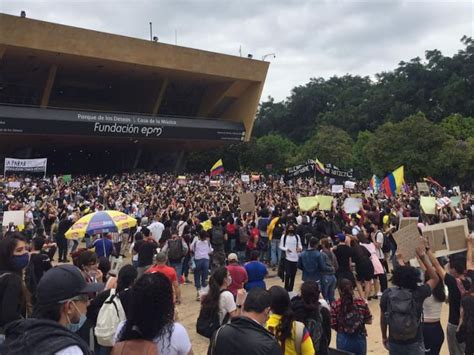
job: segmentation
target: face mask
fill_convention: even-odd
[[[80,315],[80,319],[78,323],[71,323],[71,322],[68,315],[67,317],[68,323],[66,327],[71,331],[75,333],[82,327],[85,322],[87,318],[86,315],[81,313],[78,309],[75,303],[73,301],[73,304],[77,311]]]
[[[19,271],[23,269],[28,265],[29,259],[29,254],[27,253],[20,255],[14,255],[13,254],[12,261],[13,266],[16,271]]]

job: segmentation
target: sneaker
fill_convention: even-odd
[[[200,301],[201,299],[200,293],[198,290],[197,293],[196,301]]]
[[[189,285],[193,283],[188,279],[187,278],[184,282],[185,285]]]

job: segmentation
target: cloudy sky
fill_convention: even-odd
[[[270,95],[277,100],[285,100],[294,86],[305,84],[312,77],[329,77],[333,75],[353,74],[368,75],[392,69],[402,60],[407,60],[417,56],[423,57],[426,49],[439,49],[446,55],[451,55],[461,48],[460,38],[464,35],[474,36],[474,2],[469,0],[449,1],[428,0],[408,1],[371,0],[361,1],[352,0],[344,1],[329,0],[323,1],[231,0],[47,0],[0,0],[0,12],[18,15],[22,9],[27,12],[27,17],[135,37],[149,39],[149,21],[153,22],[154,34],[158,36],[161,42],[174,43],[176,29],[178,45],[237,55],[241,46],[244,57],[250,52],[257,60],[267,53],[276,53],[276,58],[267,57],[271,63],[262,99]]]

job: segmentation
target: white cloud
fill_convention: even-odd
[[[162,42],[174,43],[177,29],[179,45],[236,55],[241,45],[244,57],[251,52],[257,60],[267,53],[276,53],[276,58],[272,59],[262,99],[270,95],[279,100],[286,98],[294,86],[303,85],[312,77],[352,74],[369,75],[393,69],[401,60],[408,60],[417,56],[423,57],[425,50],[438,48],[446,55],[451,55],[461,48],[460,39],[463,35],[474,36],[474,6],[472,1],[381,1],[377,0],[355,1],[330,1],[212,0],[169,0],[165,1],[143,0],[136,1],[98,0],[3,0],[0,4],[0,11],[16,15],[25,10],[28,17],[48,21],[147,39],[149,38],[149,21],[153,22],[154,32]]]

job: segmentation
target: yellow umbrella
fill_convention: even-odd
[[[69,239],[83,238],[87,234],[91,235],[96,234],[118,232],[136,226],[137,222],[136,219],[121,212],[110,210],[106,210],[88,214],[79,219],[65,234],[66,238]]]

